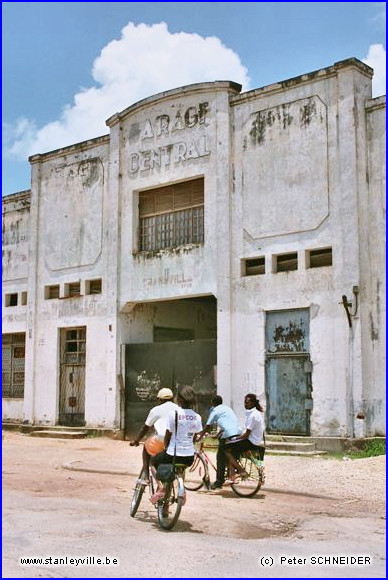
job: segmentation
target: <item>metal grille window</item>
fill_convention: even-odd
[[[189,181],[139,193],[140,242],[139,247],[140,251],[151,251],[180,246],[187,244],[198,244],[204,242],[204,178]]]
[[[25,333],[17,333],[15,334],[6,334],[2,336],[2,398],[24,398],[25,357]]]
[[[65,331],[64,352],[64,362],[67,364],[71,363],[80,364],[85,364],[86,344],[86,330],[85,326],[80,328],[71,329]]]

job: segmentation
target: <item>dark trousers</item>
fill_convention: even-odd
[[[219,441],[216,459],[217,463],[216,481],[215,483],[219,484],[223,484],[225,481],[226,458],[225,453],[225,441],[227,440],[221,438]]]
[[[167,454],[166,449],[155,456],[151,457],[151,463],[157,468],[159,465],[173,463],[174,457]],[[175,461],[178,464],[183,464],[189,466],[194,462],[194,456],[176,456]]]

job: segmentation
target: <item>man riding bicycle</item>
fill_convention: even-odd
[[[167,419],[171,412],[178,409],[178,405],[173,402],[173,393],[171,389],[167,388],[163,388],[158,391],[157,397],[159,404],[153,407],[150,411],[143,426],[135,439],[129,443],[132,446],[138,446],[140,441],[152,426],[154,426],[155,434],[146,439],[143,449],[142,460],[143,458],[143,473],[148,474],[150,457],[155,455],[164,449],[164,439],[167,427]],[[145,485],[148,484],[148,480],[139,479],[138,482]]]
[[[225,445],[228,438],[234,436],[241,434],[241,431],[237,417],[232,409],[223,403],[223,398],[219,395],[212,396],[212,407],[204,429],[199,435],[198,440],[211,430],[211,426],[216,424],[220,431],[218,435],[219,440],[216,459],[217,465],[217,470],[216,481],[211,485],[211,489],[218,489],[222,487],[225,481],[226,458],[225,451]]]

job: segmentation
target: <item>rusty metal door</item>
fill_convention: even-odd
[[[170,387],[176,393],[179,385],[192,385],[196,392],[198,397],[197,411],[202,415],[206,415],[210,407],[211,397],[216,394],[215,371],[217,356],[217,347],[215,339],[193,341],[159,342],[144,344],[126,344],[125,356],[126,375],[125,380],[125,433],[127,437],[138,432],[143,424],[151,407],[157,403],[156,396],[159,389],[163,387]]]
[[[80,328],[63,329],[61,332],[61,357],[60,380],[59,405],[59,415],[58,420],[60,425],[69,426],[81,426],[85,425],[85,367],[86,345],[86,327],[78,327]]]
[[[267,403],[266,414],[267,432],[272,433],[303,435],[310,435],[310,416],[312,405],[311,365],[309,351],[309,309],[304,309],[271,312],[267,313],[266,324],[266,395]]]

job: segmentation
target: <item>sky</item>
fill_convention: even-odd
[[[3,151],[2,194],[6,195],[30,188],[30,167],[27,156],[52,150],[109,133],[105,120],[141,99],[166,90],[197,82],[229,80],[243,84],[243,90],[254,89],[320,69],[354,56],[374,67],[373,96],[385,95],[386,46],[386,3],[380,2],[2,2],[3,63]]]

